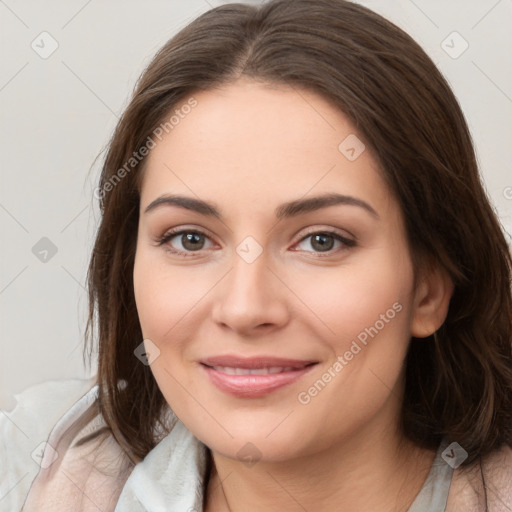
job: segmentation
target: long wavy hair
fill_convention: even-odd
[[[98,351],[99,410],[108,425],[107,429],[134,463],[139,461],[156,445],[155,429],[167,404],[149,368],[133,354],[143,339],[134,298],[133,273],[138,224],[141,177],[146,159],[126,164],[144,146],[155,129],[195,92],[231,83],[240,77],[307,89],[331,101],[356,126],[402,210],[410,251],[416,268],[428,262],[445,268],[455,285],[446,321],[436,334],[424,340],[411,339],[406,360],[406,379],[401,421],[405,436],[422,447],[436,448],[444,436],[458,442],[469,454],[463,466],[469,466],[505,443],[512,446],[512,329],[511,260],[504,234],[484,190],[478,170],[472,140],[460,106],[445,79],[419,45],[398,27],[365,7],[342,0],[272,0],[257,6],[228,3],[202,14],[168,41],[158,52],[143,73],[107,147],[99,183],[101,219],[88,270],[89,311],[84,355]]]

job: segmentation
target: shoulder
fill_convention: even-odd
[[[463,509],[468,512],[479,512],[486,509],[490,512],[499,512],[512,510],[512,448],[504,443],[499,449],[492,452],[479,463],[463,470],[458,469],[454,472],[446,511],[449,512]]]
[[[489,502],[490,503],[489,512],[505,510],[512,510],[512,447],[503,443],[501,448],[491,454],[488,458],[483,461],[482,470]]]
[[[42,454],[51,431],[60,418],[81,398],[92,390],[95,384],[95,378],[89,379],[74,379],[49,381],[30,387],[15,397],[17,403],[11,412],[0,411],[0,459],[2,463],[0,469],[0,511],[15,511],[20,510],[27,493],[40,468]]]

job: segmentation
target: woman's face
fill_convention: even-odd
[[[190,430],[213,451],[230,458],[280,460],[311,454],[359,436],[379,435],[397,425],[403,388],[403,363],[411,334],[415,331],[418,299],[413,291],[413,273],[401,212],[370,154],[357,137],[357,131],[342,113],[321,97],[311,92],[242,80],[220,89],[196,93],[194,107],[179,109],[179,119],[150,152],[141,189],[140,218],[134,275],[137,309],[154,376],[170,407]],[[178,231],[162,243],[157,241],[172,231]]]

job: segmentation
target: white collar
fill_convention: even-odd
[[[132,512],[202,512],[203,492],[207,462],[207,448],[178,420],[169,434],[154,448],[150,451],[143,461],[137,464],[127,480],[119,498],[115,512],[124,512],[128,510]]]

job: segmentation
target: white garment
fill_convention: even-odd
[[[94,379],[59,382],[49,382],[28,389],[17,397],[18,404],[10,414],[0,410],[0,512],[93,512],[202,512],[203,490],[206,473],[207,449],[179,420],[169,434],[151,450],[144,460],[134,466],[111,437],[100,447],[94,442],[78,447],[73,446],[73,442],[106,424],[100,416],[91,415],[91,408],[98,393]],[[408,512],[483,512],[483,491],[479,486],[479,471],[473,470],[463,473],[448,466],[441,456],[447,442],[440,446],[426,482]],[[486,481],[489,512],[512,512],[512,450],[505,447],[490,458],[487,466],[495,470]],[[37,446],[48,440],[42,459],[31,455]]]

